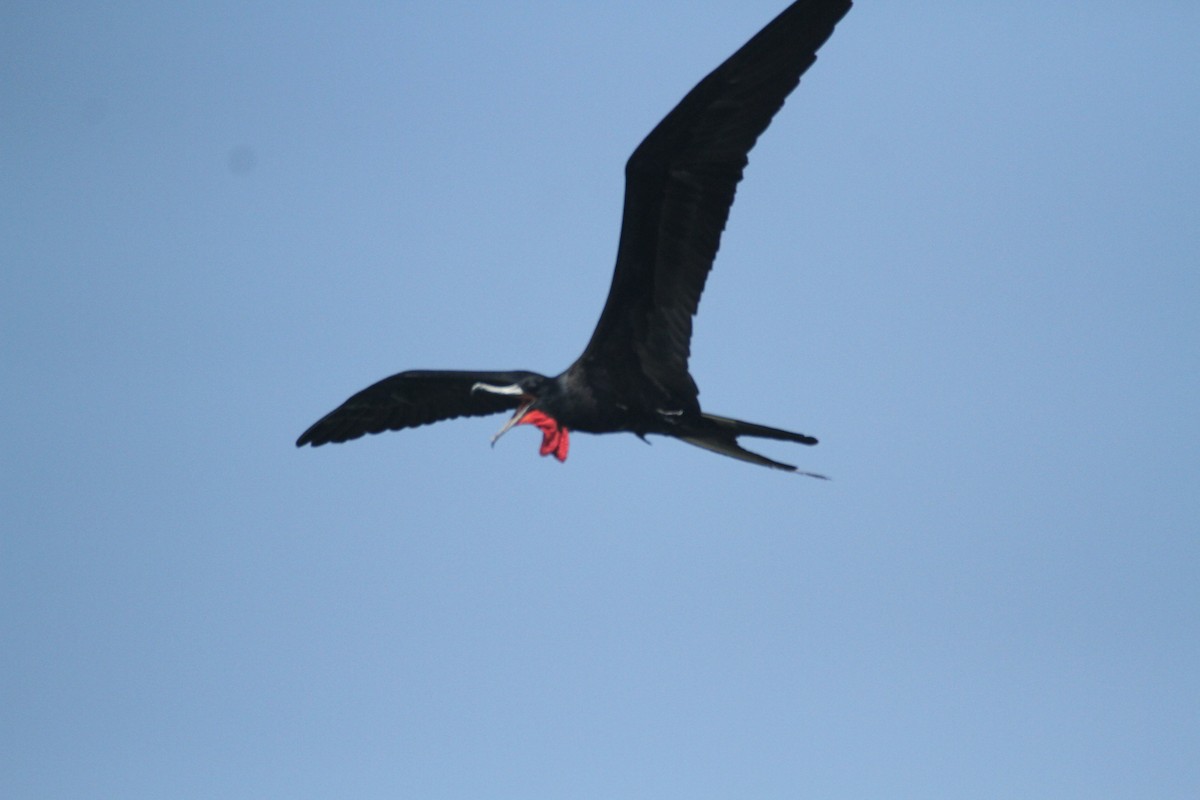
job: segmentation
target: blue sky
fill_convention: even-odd
[[[820,436],[816,449],[763,444],[764,453],[834,477],[823,483],[756,468],[670,441],[577,435],[567,464],[537,457],[538,432],[526,427],[487,447],[500,418],[462,421],[310,451],[292,447],[297,434],[355,390],[403,368],[563,369],[585,344],[608,290],[627,154],[685,92],[783,7],[783,2],[287,4],[8,3],[0,13],[0,407],[6,420],[0,572],[0,796],[41,798],[1196,797],[1200,792],[1200,413],[1200,7],[1193,3],[859,3],[755,149],[697,320],[692,365],[707,410]]]

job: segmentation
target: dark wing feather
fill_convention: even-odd
[[[299,448],[307,444],[318,446],[331,442],[343,442],[387,430],[399,430],[463,416],[489,415],[516,408],[520,401],[519,397],[483,392],[472,392],[471,387],[478,382],[499,385],[509,385],[536,374],[528,372],[406,371],[382,380],[352,396],[336,409],[323,417],[302,434],[296,443]]]
[[[625,202],[617,260],[610,292],[594,334],[575,367],[587,373],[602,363],[607,370],[627,363],[635,373],[627,379],[649,381],[654,392],[694,403],[698,391],[688,372],[692,319],[714,260],[736,190],[748,160],[747,155],[839,21],[851,8],[850,0],[800,0],[791,5],[720,66],[694,87],[642,142],[627,162]]]

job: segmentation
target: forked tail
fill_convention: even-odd
[[[807,445],[815,445],[819,441],[814,437],[705,413],[701,414],[706,424],[701,428],[679,436],[682,440],[699,447],[747,462],[821,479],[828,480],[827,476],[816,473],[799,470],[796,466],[778,462],[743,448],[737,442],[738,437],[745,436],[795,442]]]

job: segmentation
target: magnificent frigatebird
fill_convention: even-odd
[[[408,428],[453,418],[516,411],[491,442],[517,424],[531,424],[543,431],[542,454],[566,461],[569,429],[591,433],[631,432],[644,439],[649,433],[668,436],[748,462],[794,472],[798,469],[744,449],[737,442],[741,435],[816,445],[813,437],[701,412],[696,385],[688,370],[692,322],[751,149],[851,5],[850,0],[797,0],[690,91],[638,146],[627,163],[624,208],[616,264],[609,295],[594,332],[582,355],[564,372],[553,378],[527,371],[405,371],[358,392],[302,433],[296,446],[343,442],[371,433]]]

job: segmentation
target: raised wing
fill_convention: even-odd
[[[304,432],[295,443],[299,447],[309,444],[316,446],[331,442],[339,443],[387,430],[399,430],[463,416],[482,416],[517,408],[521,397],[487,392],[472,392],[472,386],[478,382],[496,385],[510,385],[537,375],[530,372],[406,371],[382,380],[355,394]]]
[[[694,402],[698,391],[688,371],[693,319],[751,148],[816,57],[816,52],[851,6],[850,0],[797,0],[687,94],[634,151],[627,164],[625,202],[616,265],[609,296],[591,340],[574,367],[587,373],[600,361],[609,370],[626,363],[658,392],[679,400]]]

